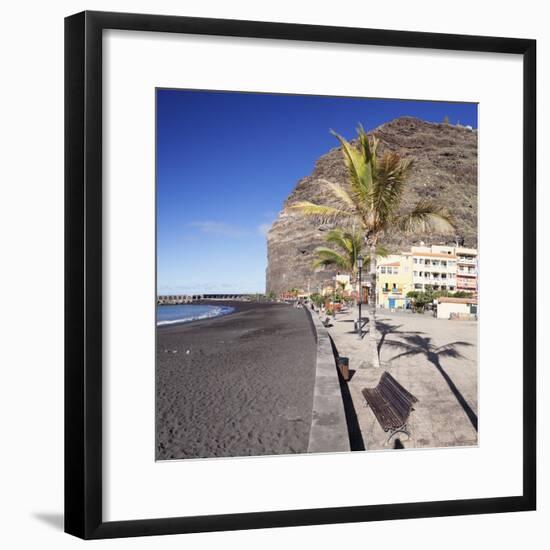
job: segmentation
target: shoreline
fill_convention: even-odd
[[[167,326],[183,325],[205,320],[212,320],[230,315],[236,312],[237,308],[233,305],[229,305],[210,302],[197,302],[184,304],[156,305],[157,308],[185,306],[209,306],[228,309],[229,307],[232,311],[223,311],[215,315],[206,316],[197,318],[166,320],[159,324],[158,318],[156,322],[156,328],[160,329]]]
[[[156,325],[156,330],[163,331],[172,328],[178,328],[197,325],[200,323],[211,322],[237,315],[251,309],[251,306],[259,307],[266,306],[284,306],[288,307],[288,304],[281,303],[261,302],[248,302],[213,300],[198,301],[187,304],[176,304],[179,305],[190,305],[213,306],[227,305],[230,307],[234,308],[234,311],[220,315],[187,321],[184,321],[161,325]]]

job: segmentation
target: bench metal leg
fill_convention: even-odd
[[[411,436],[410,429],[408,425],[409,424],[404,424],[404,425],[394,430],[390,430],[390,432],[384,444],[386,447],[390,442],[391,440],[396,434],[400,433],[405,434],[408,436],[407,442],[409,440]]]

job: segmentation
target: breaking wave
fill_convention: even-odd
[[[182,305],[171,305],[157,306],[157,326],[186,323],[194,321],[222,316],[233,312],[235,308],[229,306],[181,304]]]

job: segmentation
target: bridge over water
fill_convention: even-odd
[[[157,305],[170,305],[191,303],[201,301],[219,300],[230,301],[250,301],[250,294],[194,294],[192,295],[159,295],[157,298]]]

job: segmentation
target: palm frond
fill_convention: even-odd
[[[349,253],[353,251],[353,244],[354,246],[353,236],[349,233],[339,228],[335,228],[328,232],[325,240],[330,243],[332,243]]]
[[[403,158],[395,152],[386,152],[377,163],[377,169],[372,188],[372,198],[373,210],[376,215],[376,223],[380,229],[386,228],[391,221],[394,213],[398,208],[401,202],[406,182],[412,166],[412,160]]]
[[[372,182],[372,167],[371,163],[367,162],[360,149],[356,148],[343,137],[331,129],[331,134],[337,138],[341,145],[345,163],[348,170],[350,186],[356,198],[354,202],[357,205],[363,205],[368,199]]]
[[[358,233],[354,230],[348,230],[341,228],[334,228],[327,233],[326,238],[327,243],[333,244],[339,250],[337,251],[332,248],[320,247],[315,250],[318,258],[314,264],[316,267],[333,264],[338,265],[348,271],[351,276],[357,271],[357,259],[361,252],[363,245],[363,241],[362,234]]]
[[[356,203],[347,191],[340,185],[336,183],[325,181],[327,180],[320,180],[323,181],[334,197],[344,206],[346,210],[355,211],[357,207]]]
[[[437,206],[430,201],[424,200],[418,203],[412,211],[396,218],[396,222],[398,226],[403,232],[410,233],[432,233],[449,234],[454,233],[455,229],[454,222],[451,215],[445,208]]]
[[[298,201],[287,207],[287,210],[291,210],[296,211],[305,216],[315,217],[323,221],[331,221],[336,219],[353,217],[353,213],[343,209],[326,205],[320,205],[307,201]]]
[[[349,260],[344,256],[333,250],[329,248],[323,247],[319,247],[315,249],[315,253],[318,257],[313,263],[313,267],[316,268],[332,265],[336,265],[344,269],[349,269]]]
[[[372,144],[366,132],[361,124],[359,124],[357,130],[359,142],[366,162],[372,165],[374,169],[373,172],[376,168],[378,143],[378,141],[374,136],[372,139]]]
[[[389,250],[384,247],[381,245],[377,245],[376,248],[375,252],[378,257],[387,257],[389,254]]]

